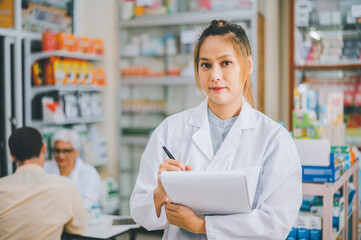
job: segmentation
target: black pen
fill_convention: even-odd
[[[164,145],[163,147],[162,147],[170,159],[175,159],[173,156]]]

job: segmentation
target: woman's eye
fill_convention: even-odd
[[[223,65],[227,66],[231,64],[233,62],[229,61],[223,61],[222,64]]]
[[[211,65],[207,63],[203,63],[202,62],[201,67],[205,68],[209,68],[210,66]]]

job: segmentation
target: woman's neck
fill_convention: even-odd
[[[208,104],[208,106],[213,113],[218,117],[223,120],[231,119],[232,118],[239,115],[240,111],[241,113],[242,104],[239,104],[235,106],[231,105],[219,105],[209,101]]]

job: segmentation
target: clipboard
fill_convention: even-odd
[[[201,171],[163,171],[160,176],[161,182],[167,194],[170,201],[177,204],[182,204],[192,209],[197,215],[216,214],[228,214],[247,213],[251,212],[250,201],[248,191],[245,171],[241,170],[235,171],[219,171],[215,172]]]

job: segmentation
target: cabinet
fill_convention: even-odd
[[[147,15],[139,16],[129,19],[132,15],[122,15],[119,23],[120,45],[120,80],[119,99],[121,103],[119,109],[119,182],[121,206],[121,214],[129,214],[129,200],[138,174],[141,155],[151,133],[158,124],[168,116],[175,113],[197,105],[203,100],[196,87],[193,68],[193,44],[203,29],[214,19],[224,18],[244,26],[251,42],[254,61],[254,71],[251,79],[254,93],[257,93],[257,1],[226,1],[230,3],[216,1],[167,1],[180,4],[170,9],[168,14],[158,15]],[[123,0],[119,12],[129,13],[129,2]],[[164,11],[164,5],[157,8],[153,6],[147,12]],[[227,9],[228,3],[241,4],[239,8]],[[144,11],[143,7],[136,6],[135,12]],[[201,5],[207,2],[211,5]],[[220,9],[216,11],[217,3]]]
[[[334,0],[330,1],[320,0],[292,0],[290,6],[290,22],[289,37],[290,43],[289,60],[290,58],[289,73],[289,119],[292,124],[292,111],[295,107],[294,98],[294,88],[302,83],[306,83],[313,89],[320,90],[319,98],[317,103],[318,109],[317,117],[319,118],[322,106],[328,100],[324,93],[336,91],[343,93],[343,106],[344,120],[346,127],[345,139],[347,144],[361,145],[361,41],[361,15],[357,10],[360,6],[360,2],[352,0]]]
[[[302,183],[303,189],[303,195],[310,195],[323,196],[323,208],[322,231],[322,239],[327,240],[333,240],[337,238],[340,234],[342,232],[343,239],[357,239],[358,233],[359,194],[358,192],[359,187],[358,184],[359,172],[358,168],[360,162],[356,161],[351,168],[346,171],[337,181],[331,184],[307,183]],[[338,232],[332,232],[333,200],[334,194],[341,188],[344,199],[344,210],[345,214],[344,219],[344,227],[340,228]],[[347,184],[351,178],[356,190],[355,198],[351,206],[348,205],[348,189]]]

